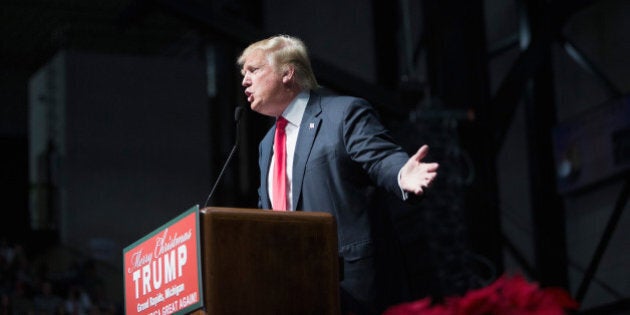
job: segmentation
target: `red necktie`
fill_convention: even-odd
[[[286,169],[286,137],[285,128],[288,121],[281,116],[277,120],[274,141],[274,170],[272,183],[273,185],[272,206],[274,210],[281,211],[287,211],[287,199],[286,186],[287,182]]]

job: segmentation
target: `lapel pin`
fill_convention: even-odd
[[[314,129],[314,123],[310,123],[309,125],[309,129]]]

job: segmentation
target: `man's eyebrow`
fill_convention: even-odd
[[[254,69],[258,69],[265,65],[258,65],[250,64],[248,65],[243,65],[242,69],[240,70],[242,74],[243,73],[247,71],[250,71]]]
[[[241,74],[244,75],[245,73],[246,72],[254,68],[256,68],[252,65],[243,65],[241,69],[240,70]]]

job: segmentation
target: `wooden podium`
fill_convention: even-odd
[[[200,220],[202,255],[202,270],[205,310],[195,313],[221,314],[340,314],[339,291],[339,269],[336,222],[331,214],[312,212],[281,212],[256,209],[244,209],[209,207],[200,211]]]

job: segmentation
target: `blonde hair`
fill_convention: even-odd
[[[305,44],[298,38],[287,35],[277,35],[261,40],[250,45],[244,50],[237,60],[238,65],[242,67],[247,57],[255,50],[260,50],[264,52],[270,64],[274,67],[276,71],[284,71],[290,64],[294,67],[296,83],[303,89],[314,89],[319,86],[312,69]]]

